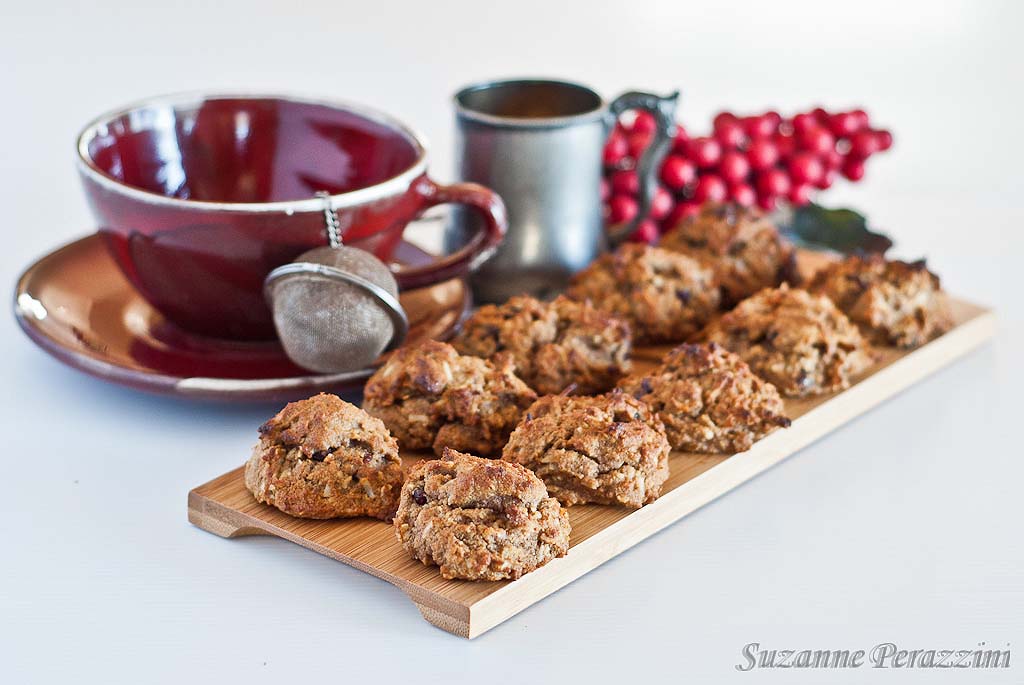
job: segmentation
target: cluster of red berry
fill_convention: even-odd
[[[692,138],[679,125],[670,151],[663,161],[649,216],[632,236],[633,241],[654,242],[660,233],[676,225],[682,219],[697,212],[704,201],[733,201],[745,206],[757,205],[771,211],[781,199],[794,205],[808,204],[812,190],[830,188],[839,173],[853,182],[864,177],[866,159],[877,152],[889,149],[893,141],[890,131],[873,129],[864,110],[831,113],[818,108],[786,119],[773,111],[759,115],[741,117],[725,111],[715,116],[712,135]],[[624,113],[604,148],[605,172],[601,188],[608,223],[616,224],[633,219],[638,211],[639,180],[635,169],[636,162],[653,137],[656,124],[650,113],[640,111]]]

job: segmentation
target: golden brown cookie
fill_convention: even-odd
[[[621,376],[630,369],[631,333],[625,321],[595,307],[588,301],[579,302],[560,296],[550,302],[542,302],[528,295],[511,297],[505,304],[483,306],[469,318],[451,344],[461,353],[491,359],[501,353],[509,354],[515,365],[515,373],[540,394],[555,394],[573,384],[577,394],[595,394],[612,388]]]
[[[260,439],[245,467],[245,484],[257,501],[274,506],[292,516],[315,519],[366,516],[389,520],[396,510],[403,477],[397,443],[381,421],[333,395],[320,394],[308,399],[291,403],[259,429]]]
[[[937,276],[929,271],[924,260],[916,262],[890,261],[879,255],[865,257],[851,256],[824,269],[816,275],[809,289],[813,292],[826,295],[876,343],[907,348],[917,347],[950,329],[953,323],[948,299]]]
[[[401,502],[394,520],[396,534],[403,547],[424,564],[439,566],[441,575],[446,579],[487,580],[515,579],[568,552],[570,528],[568,513],[547,492],[542,481],[526,468],[498,460],[488,460],[445,448],[441,459],[419,462],[411,468],[401,494]]]
[[[715,343],[707,344],[684,344],[671,351],[658,367],[646,374],[623,379],[619,388],[647,404],[663,422],[669,442],[673,448],[689,452],[710,453],[735,453],[747,450],[758,440],[778,428],[790,426],[781,397],[774,386],[755,375],[739,357]]]
[[[720,344],[739,355],[755,373],[772,383],[786,397],[803,397],[843,389],[849,386],[851,377],[866,370],[875,360],[874,353],[855,325],[825,296],[813,295],[802,289],[791,289],[784,284],[777,289],[766,289],[745,300],[711,324],[702,334],[702,339]]]
[[[680,342],[696,332],[717,312],[720,301],[719,288],[714,284],[712,270],[691,258],[671,251],[634,243],[627,243],[611,253],[604,254],[572,278],[568,295],[577,300],[587,299],[627,320],[637,343]]]
[[[505,357],[496,358],[495,362],[460,354],[449,344],[436,341],[426,341],[416,346],[398,349],[371,377],[365,386],[363,407],[368,413],[381,419],[396,437],[404,450],[434,450],[438,455],[446,447],[488,456],[498,454],[524,411],[536,398],[536,393],[514,374],[511,360]]]
[[[502,454],[502,459],[526,466],[543,480],[550,493],[566,505],[589,502],[621,505],[638,508],[657,499],[669,474],[668,459],[670,447],[661,422],[646,404],[617,390],[593,397],[545,396],[534,403],[512,435]]]
[[[661,239],[659,246],[693,257],[712,269],[721,288],[725,306],[730,306],[766,287],[775,287],[795,273],[794,251],[788,241],[781,237],[776,227],[760,210],[742,207],[733,203],[721,204],[709,203],[702,206],[700,213],[685,219]]]

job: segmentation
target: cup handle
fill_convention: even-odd
[[[656,118],[656,127],[653,140],[642,155],[637,166],[637,174],[640,185],[639,201],[639,209],[634,220],[609,228],[608,233],[609,243],[614,246],[628,238],[647,217],[649,213],[657,183],[657,173],[663,159],[669,148],[675,133],[675,115],[679,94],[678,90],[665,97],[646,92],[633,91],[622,94],[609,104],[609,110],[616,118],[625,110],[638,109],[650,112]]]
[[[454,203],[467,205],[479,211],[484,219],[484,223],[464,246],[457,251],[436,261],[413,267],[397,266],[392,269],[400,290],[415,288],[436,283],[472,272],[493,254],[504,238],[507,228],[506,210],[504,204],[498,195],[484,186],[466,182],[443,186],[424,176],[415,184],[415,190],[420,199],[420,212],[439,204]]]

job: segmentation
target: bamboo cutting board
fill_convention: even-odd
[[[953,301],[956,328],[934,341],[912,352],[883,349],[883,359],[846,392],[803,400],[785,400],[788,413],[794,421],[790,428],[777,431],[754,445],[751,450],[734,456],[673,453],[670,460],[671,475],[659,500],[638,510],[596,505],[572,506],[569,511],[572,528],[570,553],[515,581],[491,582],[444,580],[436,569],[413,560],[400,546],[389,523],[365,519],[314,521],[292,518],[271,507],[256,503],[244,487],[241,467],[192,490],[188,498],[188,519],[198,527],[226,538],[262,534],[284,538],[392,583],[410,596],[427,621],[447,631],[468,638],[476,637],[641,541],[777,463],[846,422],[863,413],[990,339],[995,333],[995,317],[991,311],[962,301]],[[634,356],[637,370],[649,369],[669,347],[639,349]],[[407,464],[425,455],[402,455]],[[240,464],[248,456],[239,454]]]

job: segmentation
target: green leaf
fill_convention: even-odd
[[[779,227],[781,233],[798,246],[813,250],[830,250],[844,254],[885,253],[894,243],[887,235],[869,230],[865,217],[852,209],[827,209],[813,203],[796,208],[787,207],[777,210],[773,217]]]

